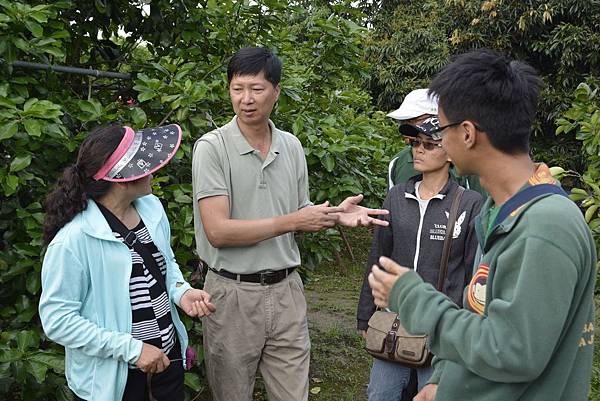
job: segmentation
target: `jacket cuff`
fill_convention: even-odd
[[[357,330],[362,330],[366,331],[368,328],[368,321],[366,320],[357,320]]]
[[[443,370],[444,365],[446,364],[445,361],[440,359],[434,356],[434,360],[432,364],[433,366],[433,372],[428,381],[427,380],[427,384],[438,384],[440,380]]]
[[[181,307],[180,302],[181,298],[186,291],[192,288],[190,284],[186,282],[184,282],[180,287],[176,287],[172,294],[172,301],[179,307]]]
[[[406,297],[410,291],[417,285],[423,282],[422,278],[414,271],[412,270],[405,273],[398,279],[396,281],[390,292],[388,303],[390,309],[396,312],[398,312],[401,303],[406,300]]]
[[[141,355],[143,346],[143,342],[141,340],[135,339],[132,338],[132,342],[128,356],[128,358],[127,362],[130,364],[135,364],[139,359]]]

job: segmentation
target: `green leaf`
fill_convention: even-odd
[[[20,352],[24,352],[30,348],[38,348],[40,340],[39,334],[31,330],[17,332],[17,348]]]
[[[44,23],[47,22],[49,13],[46,11],[37,11],[30,13],[29,16],[36,20],[36,21],[40,23]]]
[[[156,95],[154,92],[150,91],[144,91],[138,95],[138,101],[141,103],[151,99],[155,97]]]
[[[64,373],[64,356],[62,353],[58,353],[51,350],[42,350],[29,355],[27,359],[34,361],[38,363],[44,364],[50,368],[57,373],[60,374]]]
[[[16,134],[18,130],[18,126],[17,121],[12,121],[4,124],[0,124],[0,141],[3,140],[11,138]]]
[[[88,113],[95,115],[99,115],[102,111],[102,107],[100,103],[96,100],[94,99],[90,99],[92,100],[81,100],[77,102],[78,105],[81,110]]]
[[[198,375],[194,373],[186,372],[184,375],[184,380],[185,386],[191,389],[195,392],[197,393],[201,391],[203,387],[201,383],[200,379]]]
[[[22,355],[22,351],[21,353],[18,349],[12,348],[0,348],[0,363],[7,363],[15,361],[21,359]]]
[[[63,58],[65,55],[63,51],[59,48],[52,46],[44,46],[40,49],[44,52],[52,55],[58,58]]]
[[[10,169],[11,172],[16,172],[22,170],[28,166],[31,162],[32,158],[30,154],[25,156],[21,156],[17,157],[11,162]]]
[[[13,175],[8,175],[6,178],[6,185],[8,189],[6,195],[10,195],[16,192],[17,186],[18,188],[19,181],[18,177]]]
[[[330,154],[326,154],[322,161],[323,166],[325,167],[328,172],[332,172],[335,166],[335,161],[331,155]]]
[[[0,380],[6,379],[10,377],[11,376],[10,367],[10,363],[0,363]]]
[[[147,119],[146,112],[145,114],[144,110],[138,107],[135,107],[131,108],[131,113],[134,124],[138,126],[142,126],[146,123]]]
[[[44,46],[48,44],[55,43],[57,43],[57,40],[53,38],[50,38],[46,37],[44,38],[43,38],[34,42],[36,46]]]
[[[16,38],[12,41],[14,45],[14,46],[23,51],[27,53],[29,52],[30,48],[29,44],[26,41],[21,38]]]
[[[27,290],[30,294],[35,295],[37,294],[41,287],[40,276],[39,274],[31,274],[26,281],[26,286]]]
[[[62,29],[64,30],[55,31],[57,32],[52,33],[51,37],[55,39],[61,39],[68,38],[70,37],[70,33],[66,30]]]
[[[26,112],[30,111],[35,104],[39,101],[37,98],[31,98],[27,100],[23,106],[23,111]]]
[[[41,25],[36,22],[30,20],[25,22],[24,24],[28,30],[37,38],[42,37],[43,33],[43,29]]]
[[[37,383],[41,384],[45,382],[46,375],[48,368],[45,364],[38,363],[33,361],[29,361],[24,365],[27,367],[27,371],[34,377]]]
[[[178,193],[175,197],[175,201],[178,203],[192,203],[192,199],[191,197],[187,195],[182,193]]]
[[[39,120],[33,119],[25,119],[23,122],[25,129],[30,136],[39,137],[41,136],[41,124]]]
[[[11,99],[9,99],[5,97],[0,96],[0,106],[6,107],[8,108],[15,109],[16,107],[16,103]]]

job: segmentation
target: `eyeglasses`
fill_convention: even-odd
[[[461,122],[457,122],[438,127],[438,128],[433,130],[428,133],[431,134],[432,138],[438,140],[442,138],[443,134],[446,129],[451,127],[456,126],[462,123],[462,120]]]
[[[438,128],[431,131],[429,133],[434,140],[441,140],[444,134],[444,131],[448,128],[462,124],[463,120],[459,122],[452,123],[442,126],[438,127]],[[485,131],[477,124],[472,122],[472,123],[476,130],[483,132]]]
[[[410,145],[413,148],[418,148],[422,144],[424,149],[430,151],[435,149],[436,148],[442,148],[442,147],[441,143],[439,143],[418,139],[420,138],[405,138],[406,143]]]

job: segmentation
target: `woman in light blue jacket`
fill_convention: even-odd
[[[181,129],[176,125],[135,131],[128,127],[112,126],[95,130],[82,142],[76,163],[65,170],[55,189],[46,199],[46,217],[44,225],[44,238],[48,246],[42,266],[42,292],[39,309],[44,331],[50,339],[64,346],[67,382],[79,401],[184,400],[183,372],[188,339],[175,305],[194,318],[208,315],[215,309],[207,293],[191,287],[183,278],[170,245],[170,226],[160,200],[151,194],[152,173],[167,164],[178,148],[181,138]]]

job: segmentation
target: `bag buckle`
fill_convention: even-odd
[[[138,239],[136,235],[133,231],[130,231],[126,236],[124,239],[124,241],[127,245],[131,247],[136,243]]]
[[[389,331],[385,338],[384,347],[384,349],[385,353],[390,354],[394,354],[396,346],[397,338],[397,333],[394,331]]]
[[[265,271],[258,272],[259,276],[260,284],[263,286],[271,284],[267,281],[277,273],[277,271],[271,270],[263,270]]]

